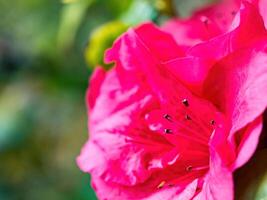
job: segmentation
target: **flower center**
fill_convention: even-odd
[[[162,158],[164,161],[159,165],[155,165],[155,167],[160,166],[165,170],[173,171],[173,177],[165,179],[160,182],[157,187],[159,189],[167,185],[172,185],[179,184],[184,181],[192,180],[192,178],[203,176],[209,168],[209,141],[216,124],[213,116],[208,109],[203,111],[203,105],[194,105],[195,103],[186,98],[180,100],[180,105],[173,106],[169,108],[165,107],[151,112],[145,117],[148,122],[150,130],[151,130],[156,134],[162,135],[167,141],[173,145],[173,154]]]

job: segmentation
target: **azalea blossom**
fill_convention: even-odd
[[[90,137],[77,160],[79,167],[92,175],[92,185],[99,199],[122,200],[148,199],[215,200],[233,199],[233,181],[232,172],[247,162],[255,151],[262,128],[262,116],[267,104],[267,35],[262,16],[259,11],[258,3],[244,1],[241,6],[234,4],[236,10],[226,9],[228,5],[224,4],[200,11],[191,18],[183,21],[170,22],[160,29],[151,23],[145,23],[136,28],[131,28],[114,42],[113,47],[106,52],[105,59],[107,63],[113,62],[115,66],[108,72],[98,66],[91,78],[87,96],[87,101],[89,116],[89,129]],[[223,10],[223,16],[219,19],[215,19],[210,9]]]

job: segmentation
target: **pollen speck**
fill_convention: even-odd
[[[163,188],[163,186],[164,186],[166,182],[164,181],[163,181],[156,187],[159,189]]]

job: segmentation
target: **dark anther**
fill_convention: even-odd
[[[187,99],[183,99],[182,102],[184,106],[188,107],[189,105],[189,103]]]
[[[211,120],[210,123],[211,125],[215,125],[215,120]]]
[[[163,117],[169,121],[171,121],[172,118],[171,117],[169,114],[164,114],[164,116]]]
[[[187,120],[191,120],[191,118],[187,113],[185,116],[186,121]]]
[[[192,166],[188,166],[186,169],[186,171],[191,172],[193,168]]]
[[[232,11],[231,14],[231,15],[235,16],[233,15],[236,15],[237,12],[236,11]]]
[[[164,132],[167,134],[171,134],[172,132],[172,130],[170,129],[164,129]]]
[[[209,21],[209,19],[207,17],[203,16],[202,15],[201,20],[205,25],[208,25]]]

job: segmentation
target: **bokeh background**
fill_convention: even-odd
[[[212,2],[212,0],[56,0],[0,0],[0,200],[96,200],[96,196],[90,186],[90,175],[81,173],[76,164],[75,159],[88,136],[87,131],[87,117],[84,97],[90,75],[95,65],[100,65],[110,68],[102,62],[104,50],[110,47],[115,38],[128,28],[144,21],[150,20],[159,24],[173,16],[187,17],[196,8]],[[246,167],[236,173],[237,199],[252,199],[267,200],[267,181],[266,173],[267,165],[266,136],[263,140],[259,153]]]

